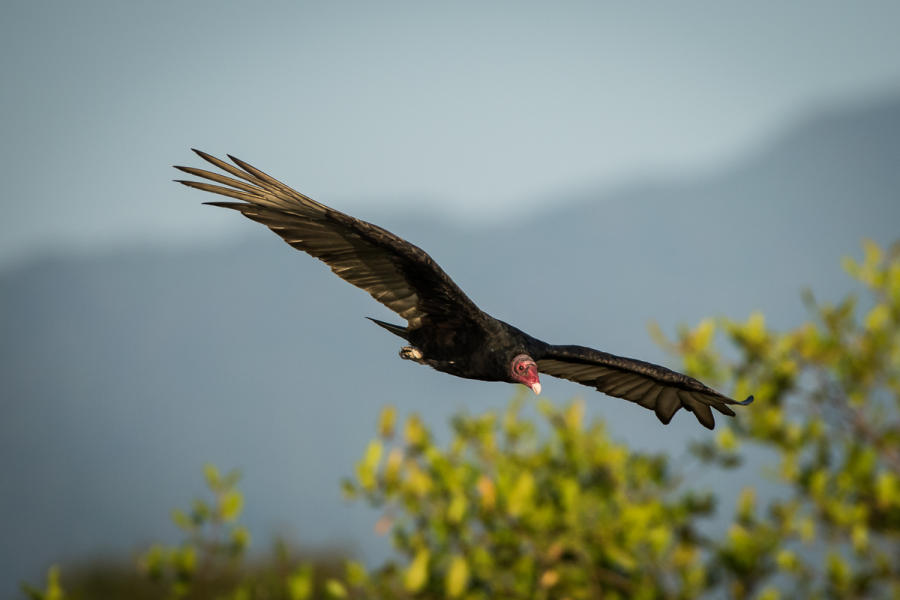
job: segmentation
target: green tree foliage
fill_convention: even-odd
[[[536,418],[519,396],[503,412],[455,416],[450,438],[441,444],[416,414],[401,423],[392,407],[382,410],[376,438],[370,442],[343,492],[382,510],[375,530],[390,534],[397,553],[392,560],[371,570],[349,560],[338,570],[308,561],[277,559],[274,566],[249,569],[243,555],[250,536],[236,521],[242,506],[236,477],[207,468],[206,478],[215,500],[195,503],[190,511],[172,513],[186,540],[176,547],[153,546],[141,559],[141,569],[173,597],[272,598],[303,600],[310,598],[672,598],[899,598],[900,586],[900,247],[887,251],[867,242],[863,261],[846,260],[845,269],[863,285],[864,293],[830,305],[805,295],[813,319],[781,333],[769,328],[759,312],[740,322],[718,317],[681,330],[673,342],[656,332],[661,343],[683,359],[686,370],[741,397],[753,392],[758,400],[692,448],[693,465],[670,457],[684,455],[679,449],[663,455],[636,451],[611,436],[601,420],[587,420],[581,400],[562,407],[541,401]],[[742,465],[748,484],[714,523],[718,490],[701,492],[689,488],[684,469],[727,470]],[[51,571],[46,593],[29,587],[31,598],[63,598],[58,571]]]
[[[189,511],[172,510],[172,520],[187,537],[179,546],[167,547],[157,543],[142,555],[139,561],[140,569],[152,580],[160,582],[168,588],[170,597],[179,598],[187,596],[191,590],[204,589],[211,582],[235,578],[238,563],[250,541],[249,533],[246,528],[236,523],[243,506],[243,497],[236,487],[241,475],[235,470],[223,476],[215,466],[208,464],[203,468],[206,483],[213,497],[212,501],[196,498]]]
[[[336,560],[326,557],[315,562],[292,557],[288,545],[278,541],[273,556],[263,563],[255,565],[247,560],[246,553],[250,543],[250,533],[238,522],[243,506],[243,494],[236,488],[241,475],[235,470],[223,475],[210,463],[204,467],[204,476],[212,499],[195,499],[189,511],[174,510],[171,519],[186,537],[180,545],[168,547],[158,543],[143,553],[138,562],[140,571],[156,586],[157,597],[165,596],[175,599],[196,599],[249,600],[253,598],[304,600],[315,597],[341,598],[346,596],[344,585],[335,576],[343,574]],[[320,576],[318,582],[314,576],[317,570]]]
[[[182,541],[174,545],[154,544],[139,555],[136,570],[133,564],[106,561],[84,564],[68,569],[64,578],[56,565],[49,570],[44,590],[24,584],[23,590],[30,600],[81,600],[114,598],[145,599],[295,600],[326,597],[341,598],[342,578],[353,581],[353,568],[346,568],[344,559],[336,552],[326,551],[312,555],[299,553],[282,540],[276,541],[272,553],[254,558],[246,556],[251,539],[248,531],[239,521],[243,506],[243,496],[237,486],[241,477],[236,470],[222,475],[217,468],[208,464],[203,468],[208,493],[193,501],[188,510],[172,510],[171,519],[182,535]]]
[[[696,328],[683,330],[670,348],[682,356],[689,371],[712,381],[734,381],[736,396],[753,389],[760,401],[719,433],[717,439],[694,449],[704,461],[723,464],[745,445],[762,447],[778,458],[769,470],[786,492],[763,507],[756,507],[750,490],[737,510],[737,518],[725,537],[714,546],[732,596],[751,597],[764,585],[775,583],[791,597],[900,597],[900,245],[885,251],[872,242],[865,242],[862,262],[844,259],[845,270],[865,287],[863,298],[851,294],[838,303],[817,303],[810,292],[804,296],[814,319],[794,329],[778,333],[767,327],[763,316],[756,312],[744,323],[723,319],[702,321]],[[737,351],[737,359],[726,360],[713,343],[717,329]],[[771,590],[766,597],[778,597]]]
[[[694,521],[712,510],[711,496],[678,491],[678,482],[663,456],[632,452],[624,445],[612,440],[601,421],[584,422],[584,402],[574,402],[560,409],[548,402],[540,404],[541,425],[521,416],[522,399],[516,399],[502,415],[457,416],[453,422],[453,438],[444,449],[435,444],[432,436],[415,415],[407,420],[402,438],[385,453],[380,449],[392,441],[390,432],[382,432],[358,466],[357,483],[345,486],[347,491],[385,509],[384,523],[391,528],[395,546],[407,560],[403,565],[390,564],[373,573],[363,595],[372,597],[529,598],[652,598],[663,594],[675,598],[692,598],[707,586],[707,571],[699,560],[703,545]]]
[[[63,590],[60,580],[60,568],[55,565],[49,568],[44,589],[39,589],[27,584],[22,585],[24,594],[31,600],[65,600],[67,596]]]

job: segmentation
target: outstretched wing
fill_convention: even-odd
[[[654,411],[661,422],[667,425],[680,407],[693,412],[701,424],[710,429],[714,428],[715,423],[711,407],[728,416],[735,416],[728,404],[749,404],[753,399],[752,395],[742,402],[737,402],[717,392],[695,379],[660,366],[638,360],[617,356],[581,346],[548,346],[536,363],[540,372],[593,387],[606,394],[628,400]]]
[[[382,228],[347,215],[313,200],[248,164],[230,155],[233,165],[198,150],[194,150],[200,157],[234,177],[192,167],[176,166],[181,171],[219,184],[185,180],[176,180],[184,185],[236,199],[242,202],[212,202],[208,204],[237,210],[247,217],[265,225],[291,245],[323,261],[341,278],[371,294],[374,298],[407,320],[410,328],[415,330],[425,318],[441,321],[446,325],[480,317],[481,312],[476,306],[426,252]]]

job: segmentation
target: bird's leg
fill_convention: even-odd
[[[409,360],[416,362],[422,362],[424,355],[419,349],[412,346],[405,346],[400,349],[399,355],[402,359]]]
[[[419,364],[429,366],[443,372],[454,374],[460,372],[454,360],[440,360],[426,357],[421,350],[413,346],[404,346],[399,353],[400,357],[406,360],[410,360]]]

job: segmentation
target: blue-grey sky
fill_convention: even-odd
[[[900,90],[900,2],[724,2],[560,3],[289,2],[243,3],[203,0],[36,2],[4,2],[0,30],[2,157],[5,181],[0,236],[0,266],[38,252],[88,250],[124,243],[184,243],[238,231],[238,220],[199,207],[197,194],[171,184],[173,162],[197,164],[188,147],[236,154],[323,201],[365,216],[408,207],[466,221],[509,218],[577,188],[613,186],[646,174],[682,173],[714,168],[753,148],[787,123],[828,105]]]

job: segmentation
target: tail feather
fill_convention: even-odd
[[[407,328],[399,325],[392,324],[376,319],[369,317],[365,317],[369,320],[390,332],[408,341],[407,334]]]

